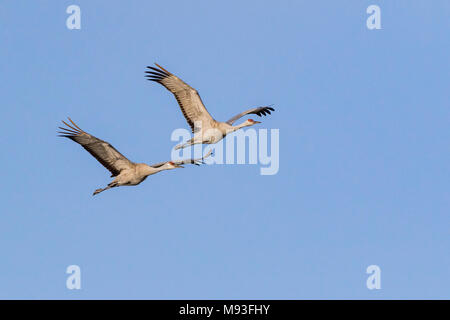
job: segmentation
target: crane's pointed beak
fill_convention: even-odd
[[[259,121],[254,121],[254,124],[258,124],[262,122]]]
[[[184,166],[178,165],[176,165],[176,168],[184,168]]]

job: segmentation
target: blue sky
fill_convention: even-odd
[[[63,299],[337,299],[450,298],[449,214],[450,202],[450,132],[449,1],[210,1],[180,2],[170,5],[153,1],[8,1],[0,3],[0,65],[2,174],[0,228],[0,298]],[[173,129],[187,127],[173,96],[162,87],[144,79],[145,66],[158,62],[196,88],[215,119],[225,120],[249,107],[274,103],[277,110],[257,127],[280,130],[280,169],[277,175],[261,176],[258,165],[207,165],[163,172],[150,177],[138,187],[112,189],[92,198],[92,191],[109,183],[109,173],[76,143],[55,136],[61,120],[70,116],[85,130],[109,142],[132,160],[151,163],[167,160],[175,143],[169,140]],[[67,290],[65,268],[73,264],[81,266],[82,290]],[[366,268],[373,263],[381,268],[381,290],[366,289]],[[81,30],[66,29],[67,7],[72,4],[81,6]],[[367,7],[372,4],[380,5],[382,30],[367,30]]]

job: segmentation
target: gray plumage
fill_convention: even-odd
[[[62,121],[67,127],[58,127],[62,130],[59,136],[68,138],[78,143],[103,165],[107,169],[111,172],[111,177],[115,178],[107,187],[98,189],[94,193],[94,195],[113,187],[137,185],[144,181],[148,176],[164,170],[168,170],[178,168],[182,168],[183,164],[198,164],[203,163],[203,160],[211,155],[211,151],[202,158],[173,161],[167,161],[152,165],[148,165],[144,163],[135,163],[129,160],[109,143],[98,138],[84,131],[79,127],[69,118],[70,124]]]
[[[234,122],[245,115],[254,114],[260,116],[265,116],[275,110],[272,105],[249,109],[233,117],[226,122],[220,122],[215,120],[206,109],[197,91],[182,80],[159,65],[155,63],[158,68],[147,66],[146,77],[150,80],[156,82],[162,85],[174,95],[186,120],[194,134],[194,138],[182,145],[177,146],[176,149],[183,148],[194,144],[205,143],[215,143],[222,139],[229,133],[247,126],[251,126],[260,122],[250,119],[239,125],[233,126]]]

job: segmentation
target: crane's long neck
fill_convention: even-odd
[[[228,134],[236,131],[244,127],[252,125],[247,121],[244,122],[235,126],[229,124],[225,122],[219,122],[217,128],[218,129],[221,131],[224,136]]]
[[[251,124],[250,124],[246,121],[244,121],[244,122],[238,125],[234,126],[232,126],[232,130],[235,131],[236,131],[244,127],[251,126]]]
[[[155,167],[150,166],[145,164],[145,166],[141,169],[143,174],[146,176],[147,176],[158,173],[158,172],[163,171],[169,169],[169,165],[167,163],[165,164],[160,166],[155,168]]]

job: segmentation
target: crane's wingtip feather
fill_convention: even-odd
[[[167,70],[161,66],[157,63],[155,62],[154,64],[159,68],[169,75],[171,75],[171,73]]]
[[[78,132],[74,131],[73,130],[61,127],[57,127],[60,129],[65,131],[62,133],[68,134],[66,133],[74,134],[78,134]]]
[[[65,125],[77,132],[78,132],[78,129],[75,128],[70,125],[64,121],[62,121]]]
[[[75,121],[71,121],[73,120],[69,117],[68,116],[69,121],[78,129],[82,132],[84,131],[73,122]]]

